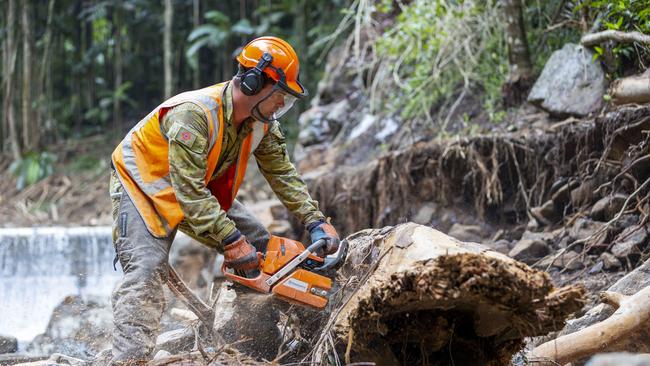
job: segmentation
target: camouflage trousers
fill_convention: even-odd
[[[111,198],[113,209],[113,241],[116,253],[124,273],[122,280],[112,295],[112,300],[114,323],[112,357],[111,365],[142,364],[151,358],[165,305],[163,288],[166,274],[165,268],[175,233],[166,238],[156,238],[150,234],[131,200],[113,173],[111,177]],[[258,219],[239,202],[235,201],[227,214],[230,219],[234,221],[237,227],[259,251],[264,251],[270,235]],[[194,234],[186,223],[180,223],[179,230],[211,247],[221,247],[221,243],[208,243]]]

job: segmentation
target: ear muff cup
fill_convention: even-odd
[[[250,96],[256,95],[263,87],[263,77],[262,70],[266,67],[272,63],[273,59],[272,55],[268,52],[264,52],[262,56],[259,60],[257,65],[253,68],[244,72],[241,76],[240,89],[245,95]]]
[[[262,84],[263,84],[261,72],[254,68],[247,71],[242,75],[240,85],[240,89],[242,93],[248,96],[252,96],[257,94],[262,88]]]

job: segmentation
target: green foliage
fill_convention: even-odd
[[[404,119],[426,117],[431,119],[430,110],[445,98],[452,94],[460,87],[466,90],[479,88],[485,91],[485,100],[494,105],[499,96],[500,88],[507,71],[507,53],[504,37],[504,28],[499,18],[500,14],[496,1],[472,1],[452,2],[441,0],[415,0],[407,7],[403,8],[395,24],[379,38],[376,49],[381,67],[387,67],[385,74],[391,76],[395,85],[400,90],[395,93],[391,90],[380,96],[387,99],[394,110],[400,110]],[[383,2],[381,9],[385,11],[392,11],[392,7]]]
[[[602,15],[601,23],[604,29],[609,30],[632,31],[638,31],[642,33],[650,33],[650,0],[587,0],[575,9],[578,10],[586,7],[596,11]]]
[[[188,35],[187,40],[191,44],[185,53],[186,58],[190,66],[194,69],[198,69],[198,54],[199,50],[205,47],[207,48],[218,49],[228,42],[232,36],[257,36],[265,34],[268,31],[272,24],[280,20],[286,14],[283,12],[276,12],[264,17],[258,26],[253,26],[250,20],[246,18],[242,18],[233,24],[228,16],[217,10],[210,10],[205,15],[206,23],[197,27]]]
[[[95,175],[102,174],[108,168],[108,164],[105,159],[99,159],[96,153],[91,153],[87,154],[78,154],[75,158],[69,165],[64,168],[66,172],[71,174],[84,173],[89,173]]]
[[[586,0],[576,7],[576,11],[582,11],[589,10],[593,13],[595,17],[594,21],[600,22],[601,30],[611,30],[627,32],[637,31],[646,34],[650,34],[650,0]],[[632,64],[638,71],[642,71],[646,69],[650,60],[650,48],[644,44],[630,44],[620,43],[613,46],[607,45],[603,45],[603,47],[593,47],[596,53],[594,59],[607,57],[606,54],[611,52],[612,58],[617,65],[610,65],[610,69],[614,69],[619,74],[623,74],[628,65]]]
[[[48,152],[39,152],[41,153],[31,152],[26,154],[19,160],[14,161],[10,166],[10,171],[17,179],[16,187],[20,190],[45,178],[52,174],[54,169],[54,164],[56,160],[56,155]]]

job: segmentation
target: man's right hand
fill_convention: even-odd
[[[257,252],[254,246],[249,243],[245,237],[238,230],[224,240],[224,252],[225,266],[232,269],[237,270],[249,271],[259,267]]]

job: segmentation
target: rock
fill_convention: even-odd
[[[623,366],[621,365],[630,366],[650,366],[650,354],[636,354],[624,352],[619,352],[615,353],[599,354],[593,357],[587,362],[586,366]]]
[[[632,295],[644,288],[650,285],[650,260],[648,260],[637,268],[620,279],[606,290],[620,293],[624,295]],[[567,321],[566,325],[559,335],[570,334],[603,320],[613,314],[614,310],[611,306],[604,304],[599,304],[585,313],[582,317]]]
[[[113,327],[112,311],[110,304],[98,300],[84,299],[78,296],[68,296],[54,310],[51,318],[44,334],[38,336],[26,347],[28,352],[39,354],[50,354],[58,352],[74,357],[85,358],[91,358],[101,350],[111,346],[111,335]]]
[[[289,212],[285,206],[278,200],[276,205],[271,206],[270,208],[271,214],[274,220],[289,220]]]
[[[188,352],[192,350],[195,344],[195,336],[194,331],[191,327],[186,327],[165,332],[159,335],[156,340],[156,347],[154,350],[154,354],[158,351],[167,351],[170,353],[175,354],[183,352]]]
[[[153,359],[154,361],[158,360],[171,356],[171,353],[164,350],[159,350],[161,351],[156,352],[154,357]]]
[[[570,200],[571,185],[568,183],[562,185],[553,192],[551,196],[551,200],[555,203],[556,207],[564,207]],[[550,189],[553,191],[553,188]]]
[[[214,273],[208,273],[211,271],[203,269],[208,268],[209,263],[213,262],[216,252],[183,233],[178,232],[171,247],[169,260],[172,265],[186,284],[193,290],[205,287]]]
[[[15,337],[7,336],[0,335],[0,354],[11,353],[15,353],[18,349],[18,345],[17,340]]]
[[[621,267],[621,262],[613,255],[607,252],[605,252],[601,254],[600,259],[603,263],[603,267],[605,270],[612,271],[616,271],[620,269]]]
[[[549,246],[545,242],[541,240],[521,239],[515,246],[508,254],[511,257],[518,260],[528,264],[531,264],[549,254],[550,250]]]
[[[498,240],[491,245],[490,247],[494,250],[503,254],[508,254],[511,248],[511,243],[510,241],[505,239],[500,239],[502,240]]]
[[[628,196],[621,194],[614,194],[602,198],[593,205],[590,213],[590,217],[595,220],[604,221],[608,221],[611,219],[619,212]]]
[[[530,212],[537,221],[545,225],[549,225],[557,221],[561,218],[561,213],[556,210],[555,204],[553,200],[547,200],[542,206],[531,208]]]
[[[640,256],[644,245],[648,239],[648,232],[645,227],[631,226],[623,230],[614,240],[614,244],[611,249],[612,254],[617,257],[623,259],[632,256]]]
[[[58,353],[53,353],[49,358],[42,360],[19,364],[23,366],[87,366],[88,362],[78,358],[73,357]]]
[[[282,206],[281,202],[277,199],[271,199],[267,200],[255,202],[246,206],[264,226],[268,228],[272,223],[274,219],[273,212],[273,207],[278,205]]]
[[[600,110],[607,85],[604,72],[599,62],[593,61],[593,52],[579,45],[567,43],[562,49],[554,52],[547,62],[540,76],[534,85],[528,97],[528,101],[556,116],[562,116],[573,115],[581,117]]]
[[[521,239],[535,240],[539,240],[544,242],[548,244],[552,243],[556,241],[557,237],[562,236],[563,230],[547,232],[540,232],[526,231],[522,234]]]
[[[563,253],[556,258],[557,254],[556,253],[552,253],[545,257],[537,266],[537,268],[545,269],[550,266],[561,269],[575,270],[580,269],[584,267],[584,265],[578,258],[580,254],[574,251],[568,251]]]
[[[569,236],[574,240],[581,240],[585,239],[600,230],[606,223],[593,221],[585,218],[579,218],[574,224],[569,231]],[[606,236],[607,232],[603,232],[600,236]]]
[[[6,354],[0,354],[0,365],[13,365],[26,364],[37,361],[44,360],[48,358],[48,356],[42,355],[36,355],[24,353],[10,353]]]
[[[433,217],[438,207],[433,203],[429,202],[420,207],[415,215],[412,219],[413,222],[423,225],[430,225]]]
[[[461,241],[466,242],[482,242],[482,235],[485,230],[481,226],[475,225],[465,225],[457,223],[452,226],[447,234]]]
[[[291,237],[293,233],[293,229],[289,221],[285,220],[275,220],[266,228],[270,233],[277,236]]]
[[[570,195],[571,202],[574,208],[578,208],[584,205],[588,205],[592,203],[594,199],[594,195],[593,191],[597,188],[596,183],[593,179],[589,179],[584,181],[577,187],[571,190]]]

